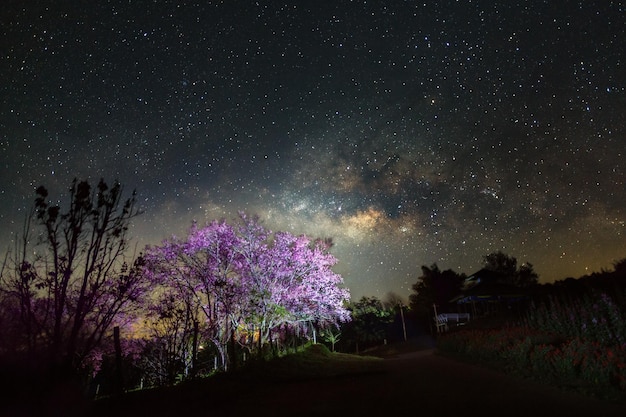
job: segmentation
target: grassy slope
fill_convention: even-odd
[[[330,352],[322,345],[313,345],[300,352],[272,360],[251,363],[238,371],[180,384],[173,387],[153,389],[128,393],[121,398],[111,398],[98,400],[92,404],[90,416],[128,416],[141,412],[143,416],[150,409],[165,413],[170,404],[183,404],[210,398],[213,404],[216,398],[218,403],[232,401],[244,393],[248,395],[272,385],[323,378],[331,379],[364,374],[383,372],[382,359],[370,356],[361,356]]]
[[[325,346],[317,344],[309,346],[302,352],[282,357],[271,361],[254,363],[237,373],[232,377],[246,379],[260,379],[278,381],[301,380],[305,379],[334,377],[364,373],[377,372],[381,370],[380,363],[381,359],[371,356],[362,356],[330,352]]]

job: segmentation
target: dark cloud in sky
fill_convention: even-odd
[[[1,12],[0,99],[0,223],[5,248],[10,246],[40,183],[61,194],[75,177],[118,179],[130,190],[136,187],[146,214],[136,222],[135,233],[140,245],[185,232],[191,222],[234,217],[238,210],[259,214],[270,228],[333,237],[340,271],[354,295],[384,295],[388,290],[407,295],[425,263],[469,273],[480,267],[482,256],[498,249],[534,265],[543,282],[603,269],[626,256],[625,219],[626,15],[622,2],[468,2],[178,2],[116,1],[49,5],[37,2],[9,1]]]

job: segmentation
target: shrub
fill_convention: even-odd
[[[530,376],[534,379],[565,385],[572,385],[573,381],[580,382],[591,393],[604,397],[614,397],[616,393],[626,395],[626,345],[608,347],[599,342],[576,338],[565,340],[560,336],[537,330],[524,326],[493,330],[467,330],[440,335],[437,346],[440,351],[463,357],[470,360],[493,365],[502,369]]]

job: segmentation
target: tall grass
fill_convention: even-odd
[[[525,317],[519,322],[502,328],[482,330],[464,330],[443,335],[438,339],[438,349],[476,361],[489,364],[505,370],[558,385],[572,388],[604,398],[626,400],[626,312],[622,296],[613,297],[599,292],[580,297],[549,297],[543,302],[531,305]]]
[[[619,305],[614,298],[603,292],[594,292],[579,298],[550,296],[546,301],[536,306],[532,305],[524,321],[528,327],[557,334],[567,338],[578,338],[598,342],[607,346],[620,346],[626,344],[626,310],[623,305]]]

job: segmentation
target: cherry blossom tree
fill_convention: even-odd
[[[260,224],[259,219],[240,212],[239,221],[235,228],[224,221],[214,221],[203,227],[193,224],[185,240],[174,238],[165,241],[159,246],[149,248],[146,252],[146,272],[156,284],[176,290],[203,323],[201,332],[204,337],[212,342],[220,354],[223,367],[228,367],[230,350],[230,360],[234,360],[234,346],[236,342],[251,351],[259,351],[286,327],[296,327],[304,323],[315,323],[320,326],[336,324],[350,319],[349,312],[345,307],[350,293],[344,288],[341,276],[331,271],[337,260],[330,253],[328,243],[320,240],[312,241],[304,235],[295,236],[287,232],[272,232]]]
[[[281,287],[279,283],[281,277],[278,272],[281,260],[274,254],[276,253],[269,244],[272,233],[261,225],[257,217],[249,218],[245,213],[240,213],[239,235],[241,236],[241,243],[237,249],[241,258],[240,272],[245,291],[243,295],[245,302],[242,306],[242,314],[239,325],[247,334],[252,336],[252,340],[256,339],[259,348],[265,344],[269,338],[271,329],[283,321],[287,311],[279,301]]]
[[[234,331],[233,322],[238,313],[238,298],[243,287],[240,284],[239,266],[235,249],[239,242],[232,226],[223,221],[214,221],[202,228],[194,224],[190,230],[186,241],[174,238],[165,241],[159,246],[148,248],[146,252],[147,266],[145,271],[154,283],[179,294],[179,299],[184,301],[196,320],[203,320],[202,335],[212,343],[219,353],[223,368],[227,366],[226,344],[230,335]]]
[[[349,298],[349,292],[342,286],[343,282],[342,277],[330,270],[337,260],[329,252],[330,247],[327,242],[320,240],[313,242],[305,235],[295,236],[287,232],[272,233],[264,229],[259,223],[257,218],[249,218],[241,213],[242,224],[240,233],[246,243],[242,248],[242,256],[245,262],[243,271],[244,281],[249,289],[248,296],[248,313],[242,325],[251,326],[257,334],[259,347],[269,342],[272,333],[284,325],[297,326],[304,322],[316,322],[319,326],[349,320],[349,312],[344,306]]]

